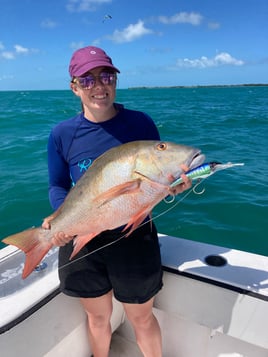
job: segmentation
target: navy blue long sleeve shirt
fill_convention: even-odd
[[[48,142],[48,160],[49,182],[49,198],[52,208],[56,210],[63,202],[70,189],[91,165],[95,159],[109,149],[124,143],[139,140],[160,140],[159,133],[152,119],[146,114],[142,112],[126,109],[121,105],[115,104],[118,111],[117,115],[110,120],[99,123],[92,122],[86,119],[82,113],[70,119],[63,121],[53,128],[50,134]]]

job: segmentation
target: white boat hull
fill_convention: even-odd
[[[160,236],[164,274],[164,287],[156,297],[154,311],[161,327],[163,339],[163,357],[268,357],[268,257],[251,254],[166,236]],[[77,299],[68,297],[58,292],[58,282],[56,262],[57,251],[47,258],[48,268],[34,274],[30,281],[19,282],[22,267],[21,258],[15,249],[8,247],[0,251],[0,278],[2,293],[0,301],[0,350],[3,357],[25,356],[30,357],[89,357],[91,352],[87,337],[86,316]],[[112,321],[113,336],[110,357],[142,357],[136,344],[133,332],[120,303],[114,300],[114,310]],[[225,258],[227,263],[223,266],[210,266],[205,263],[205,258],[212,255]]]

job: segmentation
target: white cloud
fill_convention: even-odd
[[[83,41],[79,41],[81,42],[72,42],[70,43],[70,47],[72,50],[76,50],[85,46]]]
[[[14,49],[15,50],[5,50],[5,46],[0,41],[0,58],[7,60],[12,60],[16,58],[17,56],[22,55],[26,55],[30,53],[37,53],[38,51],[39,50],[33,49],[29,49],[18,44],[13,45]]]
[[[16,45],[18,44],[14,45],[15,51],[17,54],[27,54],[29,51],[29,49],[24,47],[20,45]]]
[[[207,58],[209,57],[203,56],[198,59],[190,59],[186,58],[182,59],[178,59],[176,65],[178,66],[176,67],[197,68],[218,67],[218,66],[227,65],[232,65],[239,66],[244,65],[244,61],[236,59],[229,54],[230,53],[222,52],[211,58]]]
[[[82,12],[95,11],[97,7],[98,6],[105,3],[109,3],[113,1],[111,0],[68,0],[66,7],[69,12]]]
[[[15,59],[15,54],[13,52],[7,51],[2,51],[4,52],[0,52],[0,58],[6,59],[9,60]]]
[[[198,13],[192,12],[189,13],[185,12],[181,12],[169,17],[165,16],[159,16],[158,19],[160,23],[167,24],[167,25],[172,24],[184,23],[188,23],[195,26],[200,25],[203,19],[203,16]]]
[[[208,28],[212,30],[216,30],[220,28],[220,24],[216,22],[209,22],[208,24]]]
[[[9,80],[14,78],[14,76],[12,75],[7,75],[3,74],[5,75],[0,76],[0,81]]]
[[[40,26],[43,28],[53,29],[53,28],[57,27],[57,23],[56,22],[52,20],[47,18],[48,19],[44,19],[41,23]]]
[[[113,34],[111,36],[107,36],[109,39],[117,43],[120,43],[131,42],[146,35],[153,33],[153,31],[145,27],[143,21],[139,20],[136,24],[131,24],[127,27],[121,31],[117,30],[115,30]]]

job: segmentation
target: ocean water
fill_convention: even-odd
[[[244,162],[244,166],[226,170],[218,173],[201,182],[195,191],[200,192],[205,188],[204,194],[196,194],[192,191],[179,195],[173,203],[162,202],[155,208],[153,216],[160,232],[192,240],[205,242],[222,246],[228,249],[235,248],[268,256],[268,242],[266,229],[268,218],[268,191],[267,187],[268,173],[268,86],[245,86],[241,87],[154,88],[134,89],[118,89],[117,101],[132,109],[143,110],[153,117],[159,129],[162,139],[199,147],[206,156],[206,161],[235,162]],[[46,149],[47,140],[50,130],[55,124],[76,114],[80,109],[80,101],[69,91],[15,91],[13,92],[0,92],[0,193],[1,197],[0,214],[0,241],[6,236],[33,226],[40,225],[44,217],[51,213],[47,191],[47,172]],[[0,243],[0,248],[5,245]]]

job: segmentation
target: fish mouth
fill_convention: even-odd
[[[205,155],[200,152],[202,151],[198,151],[193,157],[190,163],[188,164],[189,168],[189,169],[193,169],[202,164],[203,164],[203,163],[205,159]]]

